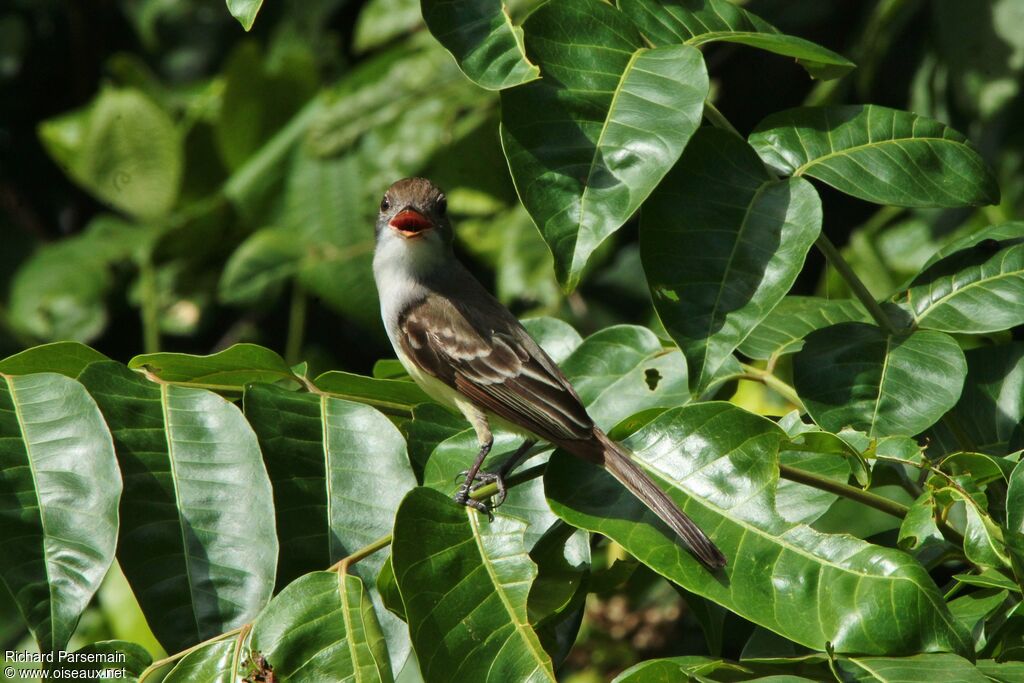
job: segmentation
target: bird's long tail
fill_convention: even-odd
[[[603,447],[603,463],[606,469],[634,495],[670,527],[674,530],[695,556],[710,569],[717,569],[726,565],[726,557],[708,537],[650,477],[633,460],[625,449],[598,430],[597,437]]]

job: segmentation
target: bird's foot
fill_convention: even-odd
[[[493,509],[498,507],[504,503],[507,497],[507,488],[504,479],[504,474],[500,472],[493,473],[489,472],[479,472],[474,476],[469,491],[475,491],[482,487],[492,483],[496,484],[498,490],[497,501],[490,507]],[[467,478],[469,470],[464,470],[457,476],[456,481]]]
[[[492,507],[481,501],[471,498],[470,494],[475,487],[468,482],[464,482],[459,488],[453,498],[457,504],[473,508],[482,513],[486,514],[489,520],[493,522],[494,518],[492,511]]]

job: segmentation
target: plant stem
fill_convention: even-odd
[[[159,352],[160,344],[159,315],[159,304],[155,270],[150,253],[140,258],[139,267],[141,306],[141,319],[143,330],[143,348],[145,353],[154,353]]]
[[[815,243],[830,265],[836,269],[850,287],[852,292],[861,302],[878,325],[889,334],[896,334],[897,330],[888,316],[835,246],[822,231]]]
[[[745,379],[762,383],[797,408],[802,413],[807,412],[794,388],[774,375],[769,371],[744,363],[740,363],[744,373],[738,376],[739,379]]]
[[[299,362],[304,336],[307,306],[307,298],[303,287],[297,279],[292,282],[292,292],[289,315],[289,321],[285,351],[285,360],[290,366]]]
[[[247,624],[225,632],[199,643],[184,650],[154,662],[145,669],[140,675],[138,679],[138,683],[143,683],[148,676],[167,665],[175,662],[190,654],[211,644],[239,634],[251,625]]]
[[[706,100],[704,104],[704,117],[715,127],[732,132],[733,134],[742,139],[746,139],[717,108],[710,100]]]

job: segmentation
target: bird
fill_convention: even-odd
[[[691,553],[711,571],[726,566],[726,556],[633,459],[626,448],[609,438],[592,420],[572,384],[516,318],[461,263],[453,250],[454,236],[445,194],[428,179],[412,177],[398,180],[383,194],[376,223],[373,268],[384,328],[398,358],[412,379],[433,399],[460,412],[474,428],[480,450],[454,497],[455,502],[488,514],[505,499],[504,478],[539,439],[604,468],[676,533]],[[479,471],[493,444],[492,427],[504,427],[527,437],[519,448],[495,473]],[[493,507],[472,498],[470,494],[477,487],[495,481],[500,497]]]

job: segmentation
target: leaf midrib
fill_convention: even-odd
[[[898,145],[902,143],[916,142],[920,141],[927,142],[944,143],[966,147],[965,143],[946,138],[928,137],[912,137],[908,138],[895,138],[874,142],[870,142],[829,152],[829,153],[810,159],[795,169],[791,174],[795,177],[803,175],[807,170],[828,160],[835,157],[846,156],[867,149],[882,147],[888,145]],[[796,137],[800,138],[798,130]]]
[[[951,291],[944,295],[936,299],[931,299],[926,305],[925,309],[919,313],[915,313],[915,320],[921,321],[937,308],[948,300],[965,291],[977,286],[981,286],[1002,279],[1016,277],[1024,275],[1024,268],[1008,271],[1000,271],[988,277],[982,277],[958,288],[952,287],[955,282],[952,278],[956,277],[951,275]]]

